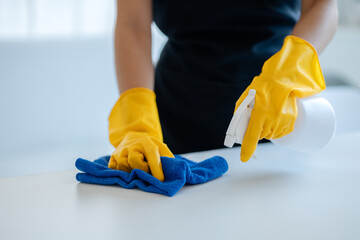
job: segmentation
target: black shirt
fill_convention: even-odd
[[[236,101],[255,76],[260,73],[263,63],[281,48],[284,37],[290,34],[300,15],[300,0],[254,0],[250,1],[234,0],[153,0],[153,13],[154,21],[162,32],[168,37],[168,41],[163,49],[155,70],[155,89],[160,118],[165,142],[173,153],[181,153],[205,150],[223,147],[223,142],[227,128],[233,114]]]

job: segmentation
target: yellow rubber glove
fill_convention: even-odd
[[[121,170],[129,172],[133,169],[140,169],[151,174],[160,181],[164,181],[164,176],[160,159],[160,156],[174,157],[167,145],[163,143],[163,138],[155,98],[155,94],[152,90],[145,88],[133,88],[122,93],[112,110],[109,117],[109,136],[111,144],[116,148],[110,159],[108,167],[114,169]]]
[[[244,163],[249,160],[255,151],[258,141],[263,138],[269,139],[280,138],[292,132],[297,115],[297,111],[296,98],[308,97],[318,93],[326,88],[316,51],[311,44],[300,38],[293,36],[287,36],[280,51],[275,54],[264,63],[261,74],[255,77],[252,82],[242,94],[236,104],[235,111],[247,96],[250,89],[256,89],[255,102],[247,130],[245,134],[241,148],[241,159]]]

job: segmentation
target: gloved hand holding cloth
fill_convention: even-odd
[[[164,181],[164,177],[160,157],[174,157],[167,145],[163,143],[163,138],[155,98],[155,94],[152,90],[145,88],[133,88],[122,93],[112,110],[109,117],[109,136],[111,144],[116,148],[111,156],[108,167],[114,169],[130,172],[133,169],[139,169],[151,174],[160,181]]]
[[[256,89],[255,102],[241,148],[241,159],[244,163],[249,160],[255,151],[258,141],[263,138],[270,139],[280,138],[292,132],[297,115],[297,111],[296,98],[308,97],[316,94],[324,90],[326,86],[324,78],[321,70],[317,53],[313,46],[303,39],[293,36],[287,36],[280,51],[275,54],[264,63],[261,74],[255,77],[252,82],[242,94],[236,104],[235,112],[246,97],[250,89]]]

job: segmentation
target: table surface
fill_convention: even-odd
[[[257,158],[243,164],[239,159],[240,148],[214,150],[183,155],[198,162],[214,155],[224,156],[229,164],[229,171],[221,177],[205,184],[184,187],[172,198],[156,194],[146,193],[137,189],[129,190],[114,186],[104,186],[79,183],[75,180],[76,170],[4,179],[0,180],[0,239],[168,239],[288,239],[360,239],[360,195],[359,188],[360,182],[359,131],[337,136],[329,146],[317,153],[310,155],[302,154],[276,146],[271,143],[261,144],[256,151]]]

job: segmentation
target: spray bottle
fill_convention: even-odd
[[[305,98],[298,98],[297,101],[298,114],[295,122],[294,129],[291,133],[280,138],[269,140],[277,145],[285,147],[298,151],[308,153],[316,152],[329,144],[333,138],[336,127],[335,113],[330,103],[324,98],[316,96]],[[254,106],[256,92],[254,89],[250,89],[248,95],[240,105],[236,111],[229,125],[226,135],[224,145],[231,148],[236,143],[242,144],[243,139],[251,116],[251,112]]]

